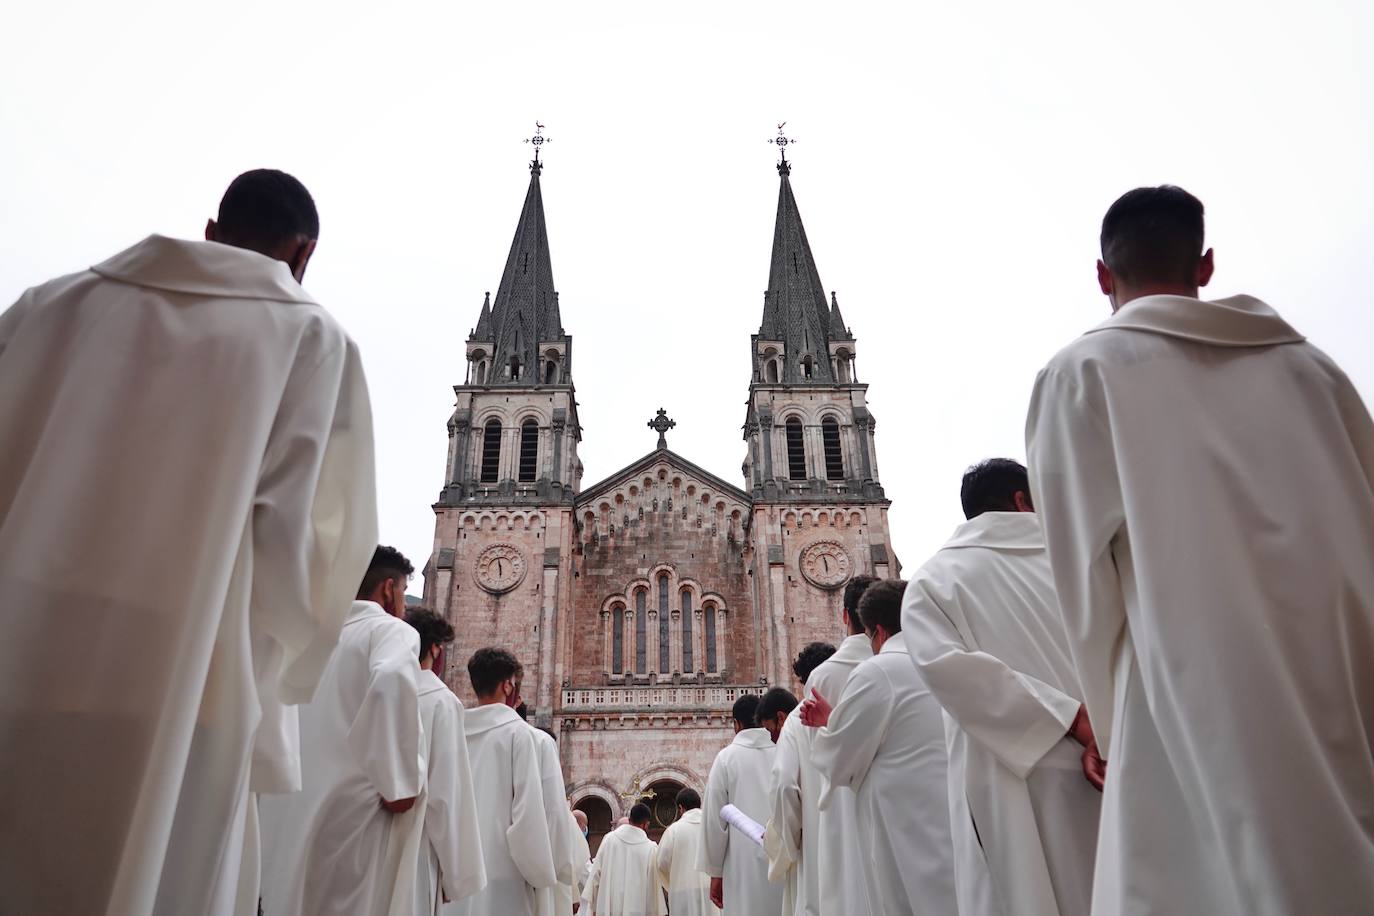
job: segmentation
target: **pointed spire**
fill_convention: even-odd
[[[554,285],[540,181],[542,163],[537,160],[530,166],[530,182],[503,273],[493,301],[488,295],[472,339],[494,342],[491,384],[534,384],[539,376],[539,344],[564,339],[557,295]],[[520,378],[510,378],[512,365],[520,366]]]
[[[831,305],[829,325],[830,340],[851,340],[852,336],[842,317],[835,292],[831,290]]]
[[[779,162],[780,188],[768,287],[759,339],[783,341],[784,347],[782,383],[828,383],[833,381],[828,346],[831,335],[831,309],[824,292],[790,183],[790,163]],[[805,375],[809,365],[810,376]]]
[[[490,340],[492,335],[491,322],[491,305],[490,292],[487,290],[477,324],[471,335],[473,340]]]

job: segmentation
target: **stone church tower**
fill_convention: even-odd
[[[760,331],[751,338],[743,489],[670,450],[665,412],[648,424],[659,433],[657,447],[635,463],[583,489],[570,336],[564,332],[552,271],[536,155],[526,198],[496,297],[485,301],[466,347],[466,379],[455,391],[445,482],[437,502],[434,551],[425,570],[425,601],[453,622],[458,635],[444,663],[444,678],[466,703],[473,700],[464,665],[473,651],[488,644],[509,647],[525,664],[524,693],[533,723],[552,728],[558,737],[570,799],[589,814],[595,838],[644,794],[654,803],[657,832],[673,819],[672,794],[683,785],[702,790],[714,755],[730,740],[729,708],[740,695],[782,685],[799,690],[789,669],[796,652],[810,640],[841,641],[840,593],[851,575],[897,575],[887,527],[888,505],[878,479],[873,420],[855,371],[856,344],[833,296],[825,296],[790,184],[790,165],[784,158],[769,278]]]

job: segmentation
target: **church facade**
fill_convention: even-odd
[[[502,645],[522,659],[530,722],[552,729],[558,739],[570,799],[588,815],[598,835],[643,795],[653,801],[658,830],[673,820],[672,795],[682,785],[702,790],[714,755],[731,739],[730,708],[738,696],[782,684],[797,692],[790,662],[810,640],[841,641],[840,596],[852,575],[896,576],[900,571],[888,535],[888,505],[878,475],[874,422],[855,372],[856,343],[833,295],[825,296],[790,184],[791,165],[783,157],[768,286],[759,331],[751,338],[743,479],[725,480],[667,447],[671,422],[662,410],[649,425],[659,432],[658,448],[602,481],[583,486],[572,338],[565,330],[553,277],[536,154],[526,198],[495,299],[487,296],[466,346],[466,378],[456,387],[444,483],[437,502],[434,549],[425,569],[425,601],[452,622],[458,635],[444,662],[444,678],[467,705],[473,701],[464,663],[481,646]]]

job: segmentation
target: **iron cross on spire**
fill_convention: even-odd
[[[667,450],[666,433],[669,429],[675,428],[676,424],[673,420],[668,417],[665,409],[661,408],[657,412],[656,418],[648,422],[647,426],[652,429],[658,432],[659,436],[657,448],[661,450]]]
[[[542,145],[548,142],[552,142],[552,138],[548,138],[543,136],[544,125],[536,120],[536,128],[535,135],[522,141],[533,146],[534,152],[534,159],[530,164],[531,171],[538,172],[542,170],[542,164],[539,159],[539,155]]]
[[[786,122],[779,122],[777,126],[778,132],[776,138],[771,138],[767,142],[777,145],[780,151],[781,159],[777,166],[778,170],[781,175],[786,175],[790,174],[790,165],[786,159],[785,152],[787,147],[798,142],[794,139],[789,139],[784,132]]]

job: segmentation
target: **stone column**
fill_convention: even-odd
[[[659,651],[659,627],[658,623],[659,611],[650,607],[646,613],[647,624],[646,645],[646,669],[645,674],[650,676],[658,674]]]
[[[539,636],[539,657],[540,661],[539,680],[535,711],[537,725],[548,727],[552,724],[553,692],[556,686],[554,667],[554,654],[557,641],[557,616],[559,559],[560,553],[559,548],[553,547],[544,550],[542,594],[543,603]]]
[[[603,609],[600,614],[603,631],[603,655],[604,673],[608,682],[614,671],[613,658],[614,645],[613,640],[613,624],[610,611]]]
[[[632,600],[627,606],[624,615],[624,623],[622,645],[622,669],[626,676],[627,683],[632,682],[636,672],[636,658],[637,638],[635,626],[635,612]]]
[[[698,671],[705,672],[707,668],[706,644],[704,618],[704,607],[699,604],[693,611],[695,617],[693,635],[694,646],[693,675]]]
[[[716,670],[718,674],[724,672],[729,666],[727,649],[728,641],[726,637],[728,622],[728,611],[723,607],[717,607],[716,612]]]

